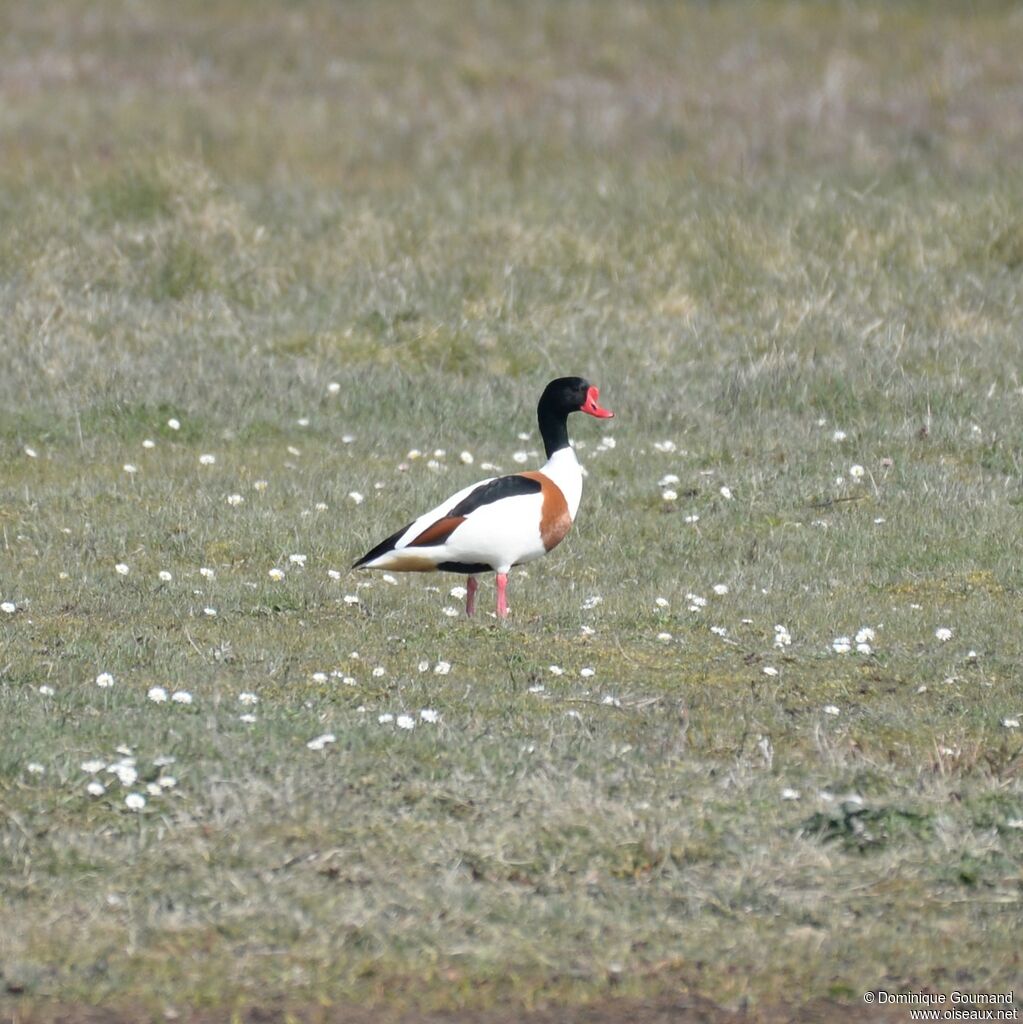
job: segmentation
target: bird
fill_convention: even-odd
[[[507,577],[511,568],[544,556],[565,538],[576,516],[582,492],[582,470],[568,439],[567,417],[577,411],[605,420],[615,414],[599,404],[599,389],[580,376],[553,379],[545,386],[537,406],[537,421],[548,461],[538,470],[487,478],[459,491],[373,547],[353,564],[352,569],[374,569],[403,572],[445,571],[467,575],[466,615],[474,615],[479,573],[496,573],[497,618],[507,618]]]

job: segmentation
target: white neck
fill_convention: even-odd
[[[566,500],[571,518],[574,520],[580,503],[583,482],[582,471],[572,447],[563,447],[554,452],[540,471],[554,482],[561,490]]]

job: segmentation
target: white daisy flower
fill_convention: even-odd
[[[405,714],[397,716],[396,723],[397,727],[406,730],[411,730],[415,728],[416,721],[412,716]]]
[[[551,675],[560,676],[564,674],[564,669],[557,665],[552,664],[547,668]]]
[[[167,427],[172,430],[176,431],[180,430],[181,426],[180,421],[176,418],[171,417],[167,422]]]
[[[777,668],[772,666],[765,666],[763,669],[763,674],[772,677],[778,676],[779,672]]]
[[[467,591],[465,587],[459,586],[454,586],[449,592],[449,596],[458,599],[466,598]]]
[[[460,460],[463,464],[470,465],[474,464],[474,456],[470,452],[466,451],[462,451],[459,456]]]
[[[734,497],[731,490],[728,486],[724,485],[720,487],[719,492],[724,499],[730,500]]]
[[[146,804],[146,800],[144,796],[138,793],[130,793],[125,796],[125,804],[128,809],[134,811],[138,811],[144,808]]]
[[[226,500],[228,504],[235,507],[240,506],[245,500],[242,494],[234,493],[229,495]]]
[[[320,671],[312,673],[311,680],[318,684],[326,684],[328,680],[328,674]]]
[[[391,713],[383,713],[378,716],[377,720],[379,724],[384,725],[392,723],[394,720],[394,715]]]
[[[684,517],[684,522],[688,524],[694,524],[700,521],[700,517],[698,514],[692,513],[694,514],[689,514]]]
[[[351,606],[360,604],[360,598],[355,594],[346,594],[343,598],[344,604]]]
[[[332,569],[328,569],[327,574],[330,579],[336,581],[340,580],[342,576],[342,572]]]
[[[113,686],[114,682],[114,677],[109,672],[102,672],[96,676],[95,682],[99,688],[109,688]]]
[[[801,795],[798,790],[791,788],[786,788],[782,790],[780,795],[782,800],[791,801],[799,800]]]
[[[172,581],[173,577],[170,572],[165,570],[158,571],[158,579],[163,582],[168,582]]]
[[[336,743],[336,736],[331,733],[326,733],[314,738],[306,743],[307,748],[311,750],[323,750],[327,744]]]
[[[134,765],[126,761],[111,765],[107,770],[111,774],[115,775],[122,786],[128,787],[134,784],[138,778],[138,773]]]
[[[729,591],[729,587],[725,584],[720,583],[714,585],[712,589],[714,593],[718,596],[726,595]]]
[[[945,642],[951,639],[953,633],[951,629],[945,627],[941,627],[936,629],[934,634],[937,639],[942,642]]]
[[[333,381],[327,384],[327,392],[332,395],[335,395],[339,393],[341,389],[341,384],[335,381]]]
[[[664,489],[661,495],[663,501],[670,502],[677,500],[678,495],[676,491],[672,489]]]
[[[517,451],[512,454],[512,460],[518,464],[523,464],[527,462],[529,457],[527,452],[523,451]]]
[[[458,609],[452,606],[444,606],[441,610],[444,615],[448,617],[457,617],[460,613]]]
[[[187,691],[177,690],[171,696],[171,700],[172,702],[184,705],[191,705],[193,702],[193,697],[191,693]]]
[[[30,762],[26,764],[26,770],[31,774],[36,774],[41,775],[45,773],[45,768],[42,764],[35,762]]]
[[[861,479],[865,474],[865,470],[863,466],[858,464],[853,464],[849,469],[849,475],[854,479]]]
[[[89,774],[95,774],[103,769],[106,764],[104,761],[96,759],[92,759],[83,762],[79,765],[81,770]]]
[[[254,693],[246,691],[238,694],[238,700],[241,704],[250,706],[258,703],[259,699],[258,695]]]
[[[831,644],[832,648],[835,653],[843,654],[848,653],[853,649],[848,637],[842,636],[834,639]]]
[[[870,627],[862,627],[856,634],[854,639],[857,644],[867,643],[872,642],[875,638],[875,631]]]
[[[376,678],[380,678],[386,675],[386,669],[382,666],[375,666],[372,671],[372,676]]]
[[[90,795],[96,797],[104,795],[106,792],[106,788],[102,783],[97,780],[91,780],[86,787],[86,792]]]
[[[840,710],[837,706],[833,705],[827,705],[822,709],[825,714],[832,716],[837,716],[840,714]]]
[[[202,577],[206,579],[211,579],[215,578],[215,572],[212,568],[206,567],[200,567],[199,572]]]
[[[199,463],[204,466],[210,466],[215,464],[216,458],[213,454],[207,453],[199,455]]]
[[[603,602],[603,598],[598,595],[594,595],[585,599],[582,605],[582,610],[591,610]]]
[[[669,642],[674,638],[670,632],[661,632],[656,635],[656,639],[661,642]]]
[[[38,454],[36,450],[30,447],[26,446],[24,449],[24,454],[28,457],[33,459],[37,458]]]
[[[15,602],[5,601],[0,606],[0,611],[6,614],[10,615],[15,613],[17,609]]]
[[[257,722],[257,716],[251,713],[244,713],[239,716],[240,721],[246,724],[251,724]]]
[[[117,563],[114,568],[116,572],[120,575],[129,575],[130,569],[128,565],[124,563]]]
[[[204,615],[211,618],[217,616],[217,611],[214,607],[208,606],[203,609]]]
[[[165,688],[159,686],[155,686],[148,689],[147,696],[150,701],[157,703],[164,703],[168,700],[168,695]]]
[[[142,447],[147,450],[155,449],[155,442],[151,439],[147,438],[142,441]]]
[[[727,635],[727,630],[725,627],[717,626],[713,626],[709,628],[711,632],[718,636],[723,637]]]
[[[305,566],[308,557],[304,554],[296,554],[298,553],[289,555],[289,562],[301,566]]]
[[[445,675],[449,673],[451,669],[451,663],[443,660],[439,660],[434,667],[434,674],[441,675]]]
[[[365,499],[362,493],[355,491],[350,491],[347,496],[354,504],[359,505],[363,503]]]
[[[253,482],[253,489],[258,492],[262,492],[266,490],[268,486],[268,481],[261,479]]]
[[[841,430],[835,430],[831,437],[834,442],[841,442],[847,440],[847,435],[845,431]]]
[[[664,609],[669,607],[669,602],[666,598],[662,597],[657,597],[655,600],[655,605],[659,608]]]
[[[130,475],[134,475],[138,471],[136,465],[129,463],[125,463],[122,468],[125,473]]]
[[[285,578],[285,572],[278,567],[273,567],[268,571],[268,575],[271,580],[280,581]]]
[[[439,721],[440,715],[436,710],[427,708],[425,708],[420,710],[420,717],[422,721],[432,724]]]
[[[583,678],[592,678],[595,674],[595,670],[591,667],[585,667],[580,670],[580,676]]]
[[[1001,720],[1001,725],[1006,728],[1011,729],[1019,729],[1021,726],[1021,722],[1019,717],[1006,717]]]
[[[673,486],[680,482],[680,478],[676,474],[670,473],[661,477],[658,481],[658,486],[663,487]]]

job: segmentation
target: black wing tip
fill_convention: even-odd
[[[364,566],[369,562],[380,556],[393,550],[397,541],[409,528],[413,524],[409,523],[404,527],[400,529],[375,546],[355,562],[351,567],[350,571]]]

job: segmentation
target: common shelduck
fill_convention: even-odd
[[[580,377],[565,377],[552,380],[544,390],[537,407],[538,423],[548,460],[540,470],[485,479],[459,491],[374,547],[354,563],[353,568],[422,572],[436,570],[467,574],[466,614],[474,615],[478,573],[496,572],[497,614],[500,619],[508,615],[506,588],[510,568],[533,560],[552,550],[569,531],[580,503],[583,473],[568,439],[567,417],[578,410],[598,418],[610,418],[615,414],[599,405],[599,389]]]

